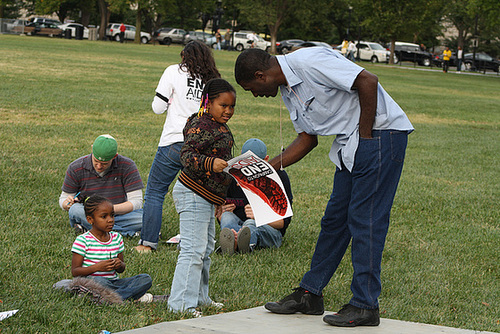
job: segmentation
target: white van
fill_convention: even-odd
[[[251,48],[252,41],[251,41],[250,37],[254,32],[248,31],[240,31],[234,33],[234,47],[237,51],[241,51]],[[270,41],[265,41],[260,35],[254,34],[252,38],[256,38],[255,47],[269,52],[271,45]]]
[[[390,51],[386,50],[383,46],[378,43],[373,42],[359,41],[356,46],[357,47],[355,53],[355,58],[357,58],[357,54],[359,49],[359,59],[367,61],[371,61],[372,63],[383,62],[388,62],[390,55]]]

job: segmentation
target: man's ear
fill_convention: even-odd
[[[266,155],[267,156],[263,159],[267,162],[269,159],[269,155]]]
[[[254,73],[255,80],[262,81],[266,81],[266,76],[264,72],[260,70],[259,70]]]

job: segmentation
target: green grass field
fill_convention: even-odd
[[[167,312],[165,304],[96,306],[84,299],[72,297],[50,288],[55,281],[70,277],[71,247],[75,237],[68,223],[67,213],[58,208],[58,199],[67,165],[79,156],[89,153],[91,143],[99,134],[110,133],[118,140],[120,153],[134,159],[145,182],[155,153],[165,117],[152,113],[151,103],[159,78],[167,66],[179,61],[180,46],[142,45],[0,35],[0,311],[20,309],[16,315],[0,322],[0,333],[95,333],[103,329],[115,332],[188,317]],[[364,67],[376,74],[384,87],[406,111],[416,130],[410,137],[405,166],[393,209],[383,262],[383,289],[379,304],[382,317],[469,329],[500,332],[500,277],[499,273],[500,215],[500,78],[495,76],[476,76],[435,71],[421,71],[362,63]],[[297,164],[288,168],[294,194],[294,216],[282,247],[276,250],[261,250],[249,255],[224,256],[213,253],[210,283],[211,298],[225,304],[223,313],[253,307],[279,299],[296,287],[309,264],[319,230],[319,222],[331,190],[334,168],[327,155],[333,138],[324,137],[310,154]],[[270,155],[275,156],[280,150],[280,113],[282,121],[284,146],[288,145],[296,136],[285,108],[280,112],[280,98],[258,99],[238,87],[236,112],[229,124],[235,137],[237,149],[250,137],[259,137],[268,144]],[[178,253],[175,246],[162,243],[156,253],[139,255],[132,250],[138,238],[128,238],[126,242],[126,276],[149,272],[154,281],[151,293],[168,294]],[[336,311],[350,299],[351,256],[347,254],[324,292],[326,309]],[[164,209],[162,236],[164,240],[178,233],[178,219],[169,193]],[[238,53],[215,51],[215,58],[222,75],[234,84],[233,66]],[[216,309],[205,309],[204,315],[215,314]]]

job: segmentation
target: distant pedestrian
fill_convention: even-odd
[[[120,32],[119,36],[120,38],[120,43],[123,43],[125,38],[125,34],[126,28],[124,24],[122,22],[119,28]]]
[[[348,44],[347,54],[347,58],[352,61],[355,62],[355,56],[356,46],[354,42],[353,41],[349,41]]]
[[[215,36],[216,40],[216,48],[217,50],[221,50],[221,44],[222,36],[220,32],[220,29],[217,29]]]
[[[345,38],[342,42],[341,46],[341,50],[342,56],[343,54],[346,58],[347,56],[348,45],[349,43],[347,39],[346,40]]]
[[[457,72],[460,73],[461,71],[461,67],[463,59],[463,51],[461,46],[458,46],[458,48],[456,56],[457,68]]]
[[[448,72],[450,57],[451,59],[451,51],[448,46],[443,52],[443,72],[446,73]]]
[[[231,43],[231,39],[232,35],[230,29],[227,29],[227,30],[224,36],[225,44],[225,49],[230,50]]]

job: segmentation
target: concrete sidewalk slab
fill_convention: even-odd
[[[382,318],[379,327],[366,327],[344,328],[331,326],[323,322],[323,316],[315,316],[299,314],[289,315],[281,315],[270,313],[263,306],[244,310],[191,319],[160,323],[142,328],[120,332],[126,334],[165,333],[210,333],[233,334],[245,334],[249,333],[268,334],[284,333],[289,334],[327,333],[372,334],[438,334],[488,334],[495,334],[491,332],[485,332],[408,322]],[[334,312],[325,312],[329,314]]]

